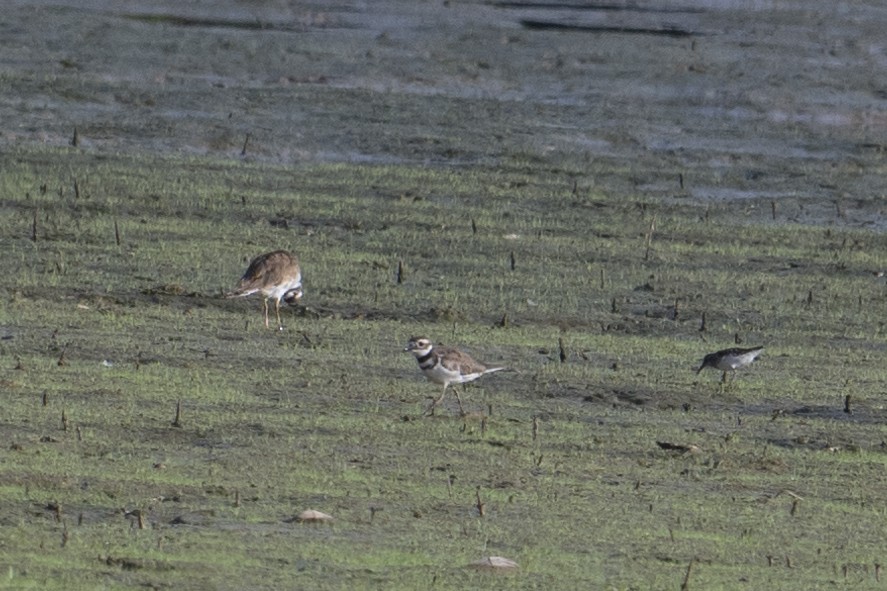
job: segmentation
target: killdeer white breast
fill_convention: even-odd
[[[701,365],[697,370],[697,376],[705,367],[709,367],[719,370],[723,372],[722,383],[726,383],[727,373],[729,371],[735,374],[735,370],[746,366],[752,363],[763,350],[763,346],[758,347],[746,348],[731,348],[712,353],[705,356]]]
[[[412,337],[409,341],[404,350],[413,354],[416,358],[420,368],[426,377],[433,382],[444,386],[441,395],[433,401],[426,414],[430,415],[434,413],[435,406],[444,399],[448,385],[472,381],[486,374],[506,369],[502,367],[490,367],[478,362],[465,353],[456,348],[436,346],[427,338],[421,337]],[[461,414],[465,414],[459,393],[454,388]]]
[[[299,261],[295,255],[283,250],[279,250],[260,255],[253,259],[234,290],[225,296],[229,298],[250,296],[255,293],[261,293],[264,299],[264,318],[266,329],[269,325],[268,300],[273,299],[275,303],[275,309],[279,330],[283,329],[279,311],[281,299],[292,304],[303,296]]]

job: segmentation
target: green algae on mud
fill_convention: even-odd
[[[2,155],[3,305],[0,378],[5,389],[0,518],[6,525],[6,586],[56,588],[160,586],[285,588],[560,587],[644,588],[678,586],[692,561],[691,584],[701,587],[817,588],[843,575],[861,586],[874,586],[884,479],[881,385],[884,283],[876,277],[885,238],[874,230],[749,221],[748,203],[701,204],[689,199],[627,201],[596,190],[578,171],[514,167],[442,169],[421,166],[320,164],[293,168],[209,159],[97,155],[74,149],[20,148]],[[463,399],[476,416],[460,420],[448,398],[440,418],[422,419],[427,399],[437,393],[401,350],[406,338],[420,332],[514,369],[469,386]],[[222,300],[251,255],[278,247],[293,248],[304,260],[305,307],[286,309],[281,333],[262,328],[257,300]],[[692,374],[703,355],[738,340],[768,349],[723,392],[714,373]],[[505,555],[521,564],[520,572],[501,581],[462,567],[487,555]],[[292,518],[307,507],[334,515],[331,526],[298,525]],[[659,448],[657,441],[696,447],[684,454]],[[840,410],[849,394],[852,414]],[[171,425],[180,402],[180,427]]]

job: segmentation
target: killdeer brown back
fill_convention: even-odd
[[[253,259],[235,289],[225,296],[229,298],[250,296],[255,293],[261,293],[264,299],[264,318],[266,329],[269,325],[268,300],[273,299],[275,303],[275,309],[279,330],[283,329],[279,311],[281,299],[292,304],[303,296],[299,260],[295,255],[283,250],[279,250],[260,255]]]
[[[735,374],[735,370],[751,364],[762,351],[765,347],[761,346],[760,347],[744,348],[731,348],[712,353],[705,356],[701,365],[697,370],[697,376],[704,368],[709,367],[717,369],[723,372],[722,383],[726,383],[727,372],[729,371]]]
[[[433,382],[444,386],[441,395],[433,401],[426,414],[430,415],[434,413],[435,408],[445,397],[447,387],[451,384],[470,382],[486,374],[506,369],[502,367],[490,367],[478,362],[465,353],[456,348],[436,346],[427,338],[421,337],[412,337],[409,341],[404,350],[413,354],[416,358],[420,368],[426,377]],[[459,393],[454,388],[461,414],[465,413]]]

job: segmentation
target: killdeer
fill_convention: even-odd
[[[727,375],[727,371],[733,371],[735,376],[735,370],[746,366],[752,363],[763,350],[763,346],[759,347],[745,348],[731,348],[712,353],[705,356],[701,365],[697,371],[697,376],[705,367],[711,367],[719,370],[723,372],[722,383],[726,383]]]
[[[472,381],[486,374],[506,369],[502,367],[488,367],[476,361],[465,353],[455,348],[447,347],[436,347],[429,339],[422,337],[412,337],[409,341],[404,350],[413,354],[416,358],[420,368],[426,377],[433,382],[443,385],[443,390],[440,396],[433,401],[425,415],[433,415],[436,405],[442,401],[450,384],[467,382]],[[459,394],[454,388],[461,414],[466,415]]]
[[[260,255],[253,259],[234,290],[225,296],[229,298],[249,296],[258,292],[264,297],[264,318],[266,329],[269,325],[268,300],[274,299],[279,331],[283,329],[279,311],[281,299],[292,304],[303,296],[299,261],[296,256],[286,251],[279,250]]]

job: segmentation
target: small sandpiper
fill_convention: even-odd
[[[706,355],[697,371],[697,376],[705,367],[711,367],[719,370],[723,372],[721,383],[726,383],[727,375],[728,371],[733,372],[735,377],[735,370],[746,366],[752,363],[763,350],[764,346],[759,347],[745,348],[730,348]]]

